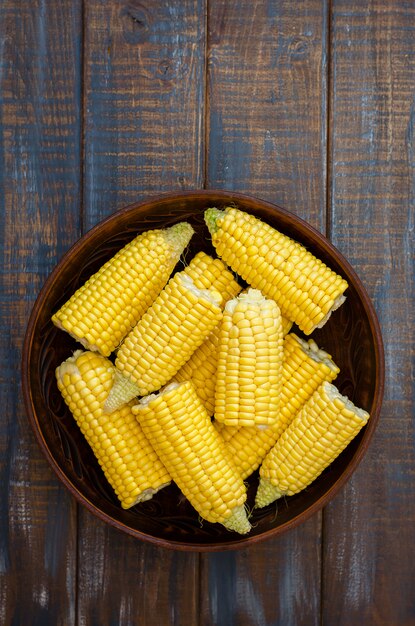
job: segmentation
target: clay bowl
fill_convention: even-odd
[[[378,421],[384,382],[384,366],[381,334],[374,309],[362,283],[348,262],[328,240],[304,221],[284,209],[252,197],[231,192],[213,191],[198,191],[167,195],[127,207],[113,214],[86,233],[65,255],[46,281],[32,310],[24,343],[22,369],[23,391],[28,416],[43,453],[61,481],[81,504],[103,521],[139,539],[164,547],[182,550],[209,551],[233,549],[246,546],[281,534],[303,522],[327,504],[350,477],[367,450]],[[325,327],[312,334],[317,343],[331,354],[341,370],[335,385],[355,403],[372,414],[368,424],[338,458],[309,488],[279,504],[277,514],[275,504],[252,513],[253,528],[248,536],[240,536],[228,531],[218,524],[200,523],[197,514],[174,485],[162,490],[151,500],[126,511],[122,509],[58,392],[54,374],[55,368],[78,347],[67,334],[55,328],[50,320],[51,316],[76,289],[110,257],[138,233],[147,229],[167,226],[182,220],[189,220],[197,231],[191,241],[188,258],[200,249],[213,253],[208,233],[203,220],[203,209],[212,206],[221,208],[232,202],[240,208],[254,214],[303,244],[328,265],[347,279],[349,285],[346,303],[334,313]],[[252,504],[258,479],[256,473],[249,478],[248,502]]]

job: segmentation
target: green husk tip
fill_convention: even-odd
[[[244,505],[240,505],[235,507],[232,511],[231,515],[227,519],[222,522],[222,525],[230,531],[234,531],[240,534],[247,534],[251,529],[251,525],[248,519],[246,511]]]
[[[165,233],[165,237],[167,241],[173,248],[182,250],[186,247],[195,231],[189,222],[180,222],[166,229]]]
[[[218,229],[217,220],[224,215],[224,211],[218,209],[214,207],[205,210],[204,215],[204,219],[210,233],[212,236]]]
[[[272,503],[284,495],[279,488],[275,486],[267,479],[261,476],[258,487],[255,499],[255,508],[262,508]]]
[[[136,383],[124,376],[117,370],[114,375],[113,385],[104,405],[104,413],[110,413],[119,409],[136,397],[141,395],[140,390]]]

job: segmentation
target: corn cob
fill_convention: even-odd
[[[118,351],[115,363],[119,373],[106,404],[106,410],[111,411],[137,396],[143,396],[159,389],[170,380],[203,342],[222,317],[222,311],[220,307],[221,297],[217,291],[196,288],[190,276],[183,272],[178,272],[168,283],[153,304],[126,338]]]
[[[172,379],[172,381],[182,382],[186,380],[191,380],[206,409],[210,415],[214,415],[216,375],[217,367],[217,353],[219,340],[220,324],[210,334],[203,344],[195,351],[191,357]],[[224,427],[220,434],[224,435],[224,431],[237,431],[240,427],[232,426],[228,427],[216,421],[214,425]],[[286,318],[282,318],[283,334],[288,332],[292,324]]]
[[[332,382],[340,371],[329,354],[319,348],[312,338],[306,341],[291,333],[284,338],[284,353],[282,373],[281,401],[279,418],[274,427],[264,430],[257,430],[253,432],[252,428],[244,427],[228,427],[215,422],[215,426],[224,440],[237,468],[244,479],[257,469],[268,452],[276,442],[282,433],[294,418],[302,406],[324,380]]]
[[[251,289],[226,303],[220,329],[217,363],[217,372],[215,392],[215,420],[230,426],[269,426],[275,423],[279,416],[281,389],[281,376],[283,356],[283,340],[281,316],[280,311],[275,301],[265,298],[258,290]]]
[[[131,406],[127,405],[110,415],[105,414],[103,406],[112,384],[115,368],[108,359],[96,353],[78,350],[57,368],[56,373],[58,387],[64,399],[103,470],[106,477],[120,501],[122,508],[126,509],[138,503],[152,498],[153,494],[171,482],[170,477],[148,441],[131,410]]]
[[[255,217],[235,208],[228,207],[223,211],[213,208],[205,210],[205,220],[212,237],[212,242],[219,256],[226,263],[250,285],[259,290],[267,297],[275,299],[281,310],[282,315],[295,322],[306,335],[325,324],[332,312],[341,305],[345,298],[343,293],[347,287],[347,282],[310,253],[306,248]]]
[[[72,296],[52,317],[53,324],[66,331],[89,350],[98,351],[106,357],[117,347],[151,304],[166,284],[181,254],[188,243],[194,231],[190,224],[183,222],[169,228],[147,231],[139,235],[119,251],[79,288]]]
[[[173,377],[172,382],[183,382],[187,380],[191,380],[208,413],[213,416],[217,360],[216,355],[218,342],[219,326],[216,326],[211,332],[207,338]],[[229,299],[234,297],[241,291],[241,287],[220,259],[214,259],[203,252],[199,252],[191,261],[188,267],[184,270],[192,279],[196,287],[200,289],[216,289],[223,297],[222,308]]]
[[[241,287],[235,279],[233,275],[220,258],[213,258],[201,250],[194,256],[187,267],[183,270],[193,281],[196,288],[201,289],[212,289],[219,292],[223,298],[222,303],[222,309],[228,299],[235,297],[241,291]]]
[[[146,434],[172,478],[185,496],[203,519],[211,522],[223,524],[226,528],[244,534],[251,530],[244,507],[246,499],[246,489],[241,478],[235,469],[223,443],[191,382],[182,383],[171,383],[157,394],[153,394],[141,399],[132,409]]]
[[[284,495],[294,495],[307,487],[328,467],[358,433],[370,417],[363,409],[358,408],[346,397],[341,395],[335,386],[325,381],[313,394],[281,436],[265,458],[260,469],[260,481],[256,496],[255,505],[259,508],[266,506]]]

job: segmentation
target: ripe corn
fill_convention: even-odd
[[[220,328],[215,395],[215,419],[229,426],[260,426],[265,427],[275,424],[279,416],[281,389],[281,379],[283,356],[283,339],[281,315],[277,304],[273,300],[265,298],[257,289],[250,289],[226,303]]]
[[[143,396],[159,389],[170,380],[203,342],[222,317],[222,311],[220,305],[222,298],[217,291],[196,288],[190,276],[183,272],[178,272],[168,283],[153,304],[126,338],[118,351],[115,363],[119,374],[106,404],[106,410],[111,411],[137,396]]]
[[[173,381],[182,382],[186,380],[191,380],[196,390],[206,409],[210,415],[214,415],[215,399],[216,373],[217,369],[217,353],[219,340],[220,324],[210,334],[203,344],[195,351],[191,357],[172,379]],[[286,318],[282,318],[283,335],[287,334],[292,325]],[[215,422],[215,425],[223,427],[223,431],[234,431],[240,427],[226,427],[223,423]]]
[[[191,380],[208,413],[213,416],[214,408],[215,387],[217,360],[216,354],[218,345],[219,325],[211,331],[207,338],[173,377],[172,382],[183,382],[187,380]],[[228,270],[223,262],[219,258],[214,259],[203,252],[199,252],[190,262],[189,266],[184,270],[192,279],[196,287],[200,289],[216,289],[223,297],[222,308],[229,299],[234,297],[241,291],[241,287],[236,281],[232,273]]]
[[[281,392],[281,401],[279,418],[274,427],[264,430],[257,430],[253,432],[252,428],[244,427],[227,427],[215,422],[215,426],[223,438],[238,470],[244,480],[257,469],[266,455],[299,411],[303,405],[323,381],[332,382],[340,371],[329,354],[318,347],[314,340],[305,341],[293,333],[286,336],[284,340],[284,351]]]
[[[108,359],[96,353],[78,350],[57,368],[56,373],[58,388],[98,461],[107,479],[120,501],[122,508],[126,509],[140,502],[151,499],[156,492],[171,482],[170,476],[151,446],[131,410],[131,406],[127,405],[109,415],[103,411],[103,406],[112,385],[115,368]]]
[[[211,522],[223,524],[226,528],[245,535],[251,528],[245,512],[246,490],[243,481],[234,467],[223,442],[214,427],[209,416],[190,381],[182,383],[171,383],[157,394],[153,394],[141,399],[132,409],[146,434],[172,478],[185,496],[203,519]]]
[[[292,328],[293,324],[293,322],[281,314],[282,326],[283,335],[284,337],[289,333]]]
[[[370,417],[363,409],[358,408],[346,397],[341,395],[336,387],[325,381],[313,394],[281,436],[265,458],[260,469],[260,480],[254,505],[259,508],[266,506],[284,495],[294,495],[307,487],[328,467],[358,433]]]
[[[234,275],[228,269],[221,259],[212,257],[202,251],[194,256],[187,267],[183,270],[193,281],[196,288],[201,289],[212,289],[219,292],[222,297],[222,309],[228,300],[234,297],[241,291],[241,287],[235,279]]]
[[[223,211],[213,208],[205,210],[205,220],[212,237],[212,242],[219,256],[226,263],[250,285],[278,303],[283,316],[296,323],[301,330],[307,335],[324,324],[332,312],[344,302],[345,298],[343,294],[347,287],[347,282],[318,259],[299,243],[286,236],[254,216],[235,208],[229,207]]]
[[[169,228],[147,231],[139,235],[119,251],[79,288],[72,296],[52,317],[53,324],[67,332],[88,349],[109,356],[117,347],[151,304],[166,284],[181,254],[188,243],[194,231],[190,224],[183,222]]]

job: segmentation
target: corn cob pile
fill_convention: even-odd
[[[245,534],[251,529],[246,510],[246,486],[243,481],[259,468],[259,483],[254,506],[263,507],[284,495],[292,495],[307,487],[329,465],[366,423],[369,415],[338,392],[333,382],[340,370],[330,356],[312,340],[299,337],[300,330],[307,336],[326,322],[333,311],[343,303],[347,282],[296,242],[255,217],[231,206],[222,211],[212,208],[205,210],[205,219],[218,259],[199,251],[182,271],[173,272],[194,231],[186,221],[165,229],[144,232],[122,249],[82,286],[52,317],[53,323],[79,341],[86,350],[78,350],[55,370],[59,389],[124,509],[150,498],[173,480],[203,520],[222,524],[226,529]]]

